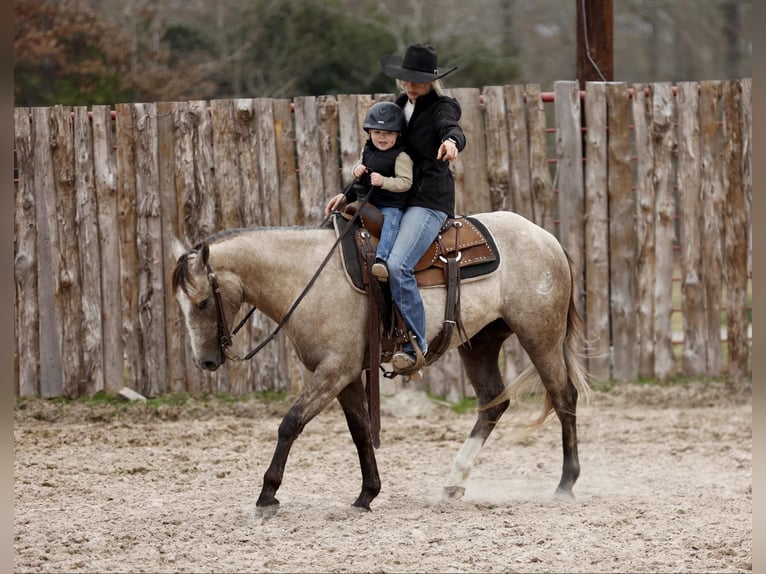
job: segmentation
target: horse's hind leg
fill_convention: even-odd
[[[379,493],[381,486],[371,435],[371,423],[367,409],[366,396],[364,387],[361,378],[352,382],[341,391],[337,398],[343,409],[347,421],[348,427],[358,453],[362,475],[362,490],[353,506],[369,511],[371,502]]]
[[[560,346],[556,346],[543,355],[535,354],[530,354],[530,358],[534,364],[539,374],[548,396],[547,399],[560,421],[562,432],[563,463],[561,479],[556,491],[556,495],[574,499],[572,489],[580,474],[576,425],[576,408],[578,397],[578,390],[570,380],[565,358]]]
[[[502,393],[504,385],[498,362],[500,351],[504,342],[512,332],[504,321],[498,320],[485,327],[470,340],[470,345],[466,344],[458,348],[468,377],[476,393],[479,405],[483,406]],[[474,461],[499,419],[508,406],[509,400],[485,410],[479,409],[477,420],[468,437],[455,457],[451,471],[444,488],[443,495],[448,498],[461,498],[465,492],[465,485]]]

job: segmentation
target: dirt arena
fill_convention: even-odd
[[[19,403],[15,409],[14,562],[16,572],[741,572],[752,571],[752,397],[750,384],[694,383],[668,387],[626,384],[596,393],[578,414],[582,474],[575,488],[576,502],[553,498],[561,467],[560,427],[555,417],[534,434],[523,436],[513,421],[527,420],[538,411],[526,405],[507,413],[479,456],[462,501],[441,501],[441,489],[453,458],[473,424],[475,413],[459,414],[408,389],[382,398],[382,445],[377,451],[383,487],[369,514],[350,509],[361,483],[357,458],[339,407],[335,403],[307,427],[293,448],[278,496],[282,505],[276,517],[266,520],[255,517],[255,501],[274,446],[278,423],[290,402],[191,400],[182,405],[90,405],[32,401]]]

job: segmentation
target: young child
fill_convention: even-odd
[[[352,169],[353,176],[370,192],[369,202],[380,210],[383,216],[383,223],[379,242],[376,252],[376,261],[372,268],[372,272],[380,281],[387,281],[388,273],[386,262],[394,243],[405,206],[407,202],[407,193],[412,183],[413,162],[409,155],[405,152],[399,138],[406,125],[402,108],[391,102],[376,102],[367,112],[363,126],[369,137],[361,152],[359,160]],[[339,194],[330,199],[325,208],[326,215],[336,209],[342,209],[347,203],[357,199],[357,186],[351,186],[348,195]]]

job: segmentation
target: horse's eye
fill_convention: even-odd
[[[196,306],[198,310],[203,310],[207,307],[209,302],[209,298],[206,298],[198,303]]]

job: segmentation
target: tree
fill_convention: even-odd
[[[86,9],[79,0],[64,0],[56,2],[47,2],[36,0],[17,0],[15,4],[14,67],[14,88],[16,105],[31,105],[76,104],[85,101],[112,102],[125,98],[131,92],[124,76],[128,63],[125,56],[131,41],[121,30],[105,22]]]

